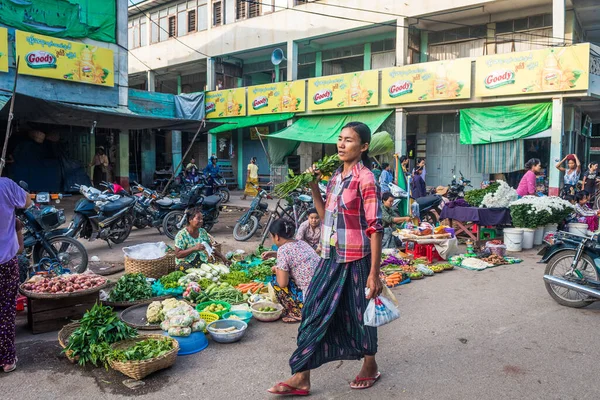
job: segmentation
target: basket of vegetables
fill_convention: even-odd
[[[201,303],[196,306],[196,310],[199,312],[209,312],[217,315],[221,318],[223,315],[231,310],[231,306],[229,303],[222,301],[210,301]]]
[[[158,334],[140,336],[135,338],[121,341],[113,344],[109,357],[109,365],[114,369],[133,379],[139,380],[159,370],[171,367],[176,361],[179,345],[175,339]]]
[[[176,269],[175,255],[173,251],[168,251],[164,256],[157,259],[145,260],[134,259],[127,256],[125,256],[125,273],[129,274],[142,273],[147,277],[157,279],[168,274]]]

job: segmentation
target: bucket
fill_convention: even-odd
[[[518,252],[522,250],[523,229],[515,228],[505,228],[503,234],[504,232],[504,242],[506,246],[506,250],[513,252]]]
[[[527,249],[532,249],[534,244],[535,229],[525,228],[523,228],[523,234],[522,249],[526,250]]]
[[[544,226],[539,226],[541,227],[537,227],[534,234],[534,239],[533,244],[536,246],[540,245],[543,243],[544,233]]]
[[[544,236],[548,233],[557,231],[558,227],[558,224],[549,224],[544,227]]]
[[[568,226],[569,232],[577,235],[584,236],[588,236],[588,225],[584,223],[569,223]]]

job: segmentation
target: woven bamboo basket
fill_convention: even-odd
[[[141,273],[150,278],[158,279],[163,276],[176,270],[175,256],[175,252],[168,252],[166,255],[158,259],[150,260],[139,260],[130,258],[125,255],[125,273],[128,274]]]
[[[156,358],[140,361],[131,361],[123,362],[110,360],[109,363],[112,368],[133,379],[140,380],[156,371],[170,367],[175,363],[179,349],[179,344],[175,339],[158,334],[144,335],[138,337],[117,342],[110,346],[114,349],[125,349],[135,344],[136,342],[148,339],[155,339],[170,340],[173,345],[173,349],[161,356]]]
[[[72,333],[80,326],[79,322],[74,322],[64,326],[58,333],[58,339],[60,346],[64,349],[66,349],[68,345],[68,341]],[[78,361],[78,357],[71,357],[71,351],[66,351],[65,354],[70,362],[74,363]]]

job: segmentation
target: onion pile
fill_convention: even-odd
[[[36,293],[58,294],[71,293],[79,291],[86,290],[101,286],[106,283],[106,279],[102,277],[88,274],[75,274],[71,275],[63,275],[51,278],[32,279],[24,284],[22,289]]]

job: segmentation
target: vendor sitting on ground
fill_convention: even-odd
[[[588,225],[588,229],[593,232],[598,229],[598,217],[600,210],[594,210],[589,207],[588,204],[590,197],[588,192],[584,190],[575,193],[575,211],[577,215],[577,218],[580,223],[585,223]]]
[[[186,215],[187,225],[175,236],[175,254],[177,266],[181,269],[195,268],[200,266],[203,263],[220,261],[226,264],[230,263],[216,248],[217,243],[212,236],[208,234],[206,230],[202,228],[203,224],[203,215],[201,209],[196,207],[186,211]]]
[[[318,254],[320,254],[321,222],[320,218],[315,208],[308,209],[308,219],[301,224],[298,229],[296,236],[296,240],[300,240],[305,242],[309,244]]]
[[[301,322],[303,299],[307,292],[309,285],[320,259],[316,252],[306,242],[294,239],[295,227],[293,222],[285,219],[278,219],[271,224],[269,231],[272,240],[278,248],[277,252],[268,251],[262,254],[262,259],[277,257],[277,264],[273,268],[274,276],[271,282],[278,300],[284,308],[283,313],[283,322]]]
[[[397,248],[392,232],[398,228],[398,224],[410,221],[411,217],[401,217],[398,211],[393,206],[394,198],[390,192],[387,192],[382,194],[382,219],[384,230],[382,242],[382,248]]]

